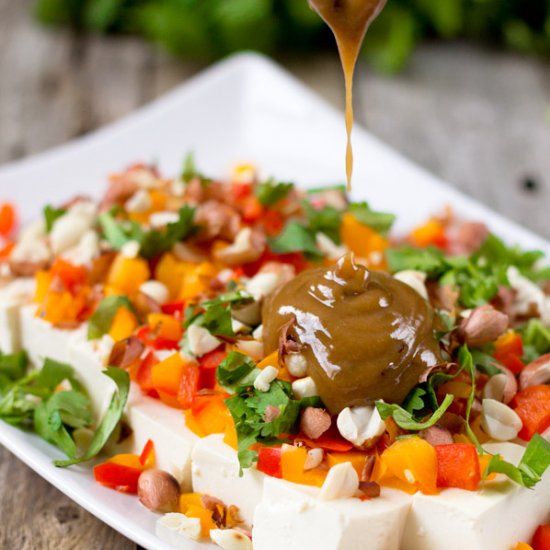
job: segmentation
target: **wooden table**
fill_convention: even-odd
[[[358,120],[377,135],[415,161],[499,211],[550,238],[547,209],[550,204],[550,125],[546,119],[550,98],[550,64],[543,62],[457,44],[441,46],[424,46],[418,51],[406,72],[392,79],[376,75],[360,64],[356,86],[356,112]],[[16,159],[59,144],[123,116],[185,80],[202,68],[198,65],[173,61],[139,40],[128,38],[90,38],[63,31],[52,33],[36,26],[29,16],[31,0],[0,0],[0,162]],[[0,447],[0,548],[19,550],[130,549],[136,546],[70,501]],[[340,108],[344,95],[337,56],[323,53],[307,59],[280,59],[288,69]]]

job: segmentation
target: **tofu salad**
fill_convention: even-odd
[[[201,174],[189,155],[179,176],[166,179],[155,166],[137,164],[111,176],[100,202],[80,195],[60,205],[46,205],[40,219],[18,231],[15,206],[0,206],[0,419],[37,434],[59,449],[59,468],[90,462],[90,475],[110,489],[133,494],[157,516],[157,536],[175,547],[187,548],[190,540],[211,542],[225,549],[406,550],[546,550],[550,549],[550,287],[550,270],[541,253],[507,246],[480,221],[458,220],[449,209],[402,236],[392,234],[393,214],[372,210],[366,202],[351,202],[344,185],[302,191],[290,182],[260,179],[253,165],[238,165],[224,182]]]

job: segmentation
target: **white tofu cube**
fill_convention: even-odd
[[[0,351],[7,354],[21,350],[20,325],[20,308],[31,300],[35,286],[34,279],[18,279],[7,284],[0,289]]]
[[[255,550],[302,550],[308,548],[319,550],[346,550],[364,548],[371,550],[399,550],[406,519],[412,500],[410,496],[397,491],[382,489],[381,497],[370,500],[362,501],[356,498],[327,501],[318,500],[319,488],[308,487],[269,477],[265,477],[263,498],[257,508],[254,520],[253,537]]]
[[[254,468],[243,470],[243,477],[239,476],[239,464],[236,451],[223,442],[224,434],[214,434],[201,439],[196,444],[192,454],[192,472],[193,490],[219,498],[227,505],[235,505],[239,508],[241,517],[248,523],[252,524],[256,507],[262,497],[263,483],[266,476]]]
[[[542,481],[532,490],[525,489],[501,476],[489,483],[480,492],[472,492],[458,489],[445,489],[437,496],[429,496],[419,493],[415,495],[405,530],[403,550],[482,550],[510,550],[518,541],[529,541],[538,525],[547,521],[550,513],[550,472],[547,472]],[[485,446],[489,452],[501,454],[508,461],[517,464],[524,452],[524,448],[512,443],[496,443]]]

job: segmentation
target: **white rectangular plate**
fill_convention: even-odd
[[[238,161],[254,162],[264,175],[292,181],[307,187],[343,181],[344,174],[344,139],[343,116],[270,61],[254,54],[240,54],[217,65],[148,106],[117,123],[51,151],[0,168],[0,200],[12,200],[21,208],[24,221],[38,216],[44,205],[60,203],[76,194],[100,195],[106,184],[106,175],[136,161],[156,161],[165,174],[177,174],[186,151],[195,151],[198,167],[208,174],[222,176]],[[353,195],[358,199],[369,201],[373,207],[398,214],[397,231],[402,231],[448,204],[462,217],[486,221],[492,230],[510,242],[550,252],[550,244],[451,188],[391,150],[358,126],[354,131],[355,170]],[[34,436],[20,431],[0,422],[0,442],[43,477],[89,511],[137,543],[152,550],[167,548],[154,534],[155,515],[141,507],[136,498],[111,491],[96,484],[87,468],[57,469],[50,462],[59,456],[53,448]],[[205,549],[207,545],[189,542],[189,550]]]

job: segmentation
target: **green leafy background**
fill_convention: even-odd
[[[310,10],[306,0],[35,0],[35,13],[40,21],[54,25],[70,25],[95,32],[117,32],[138,34],[180,57],[209,61],[239,50],[250,49],[271,53],[294,51],[316,51],[333,45],[330,33],[317,15]],[[390,0],[370,31],[364,54],[377,69],[387,72],[399,71],[405,64],[419,40],[436,38],[446,40],[465,38],[501,45],[516,51],[539,55],[550,55],[550,0]]]

